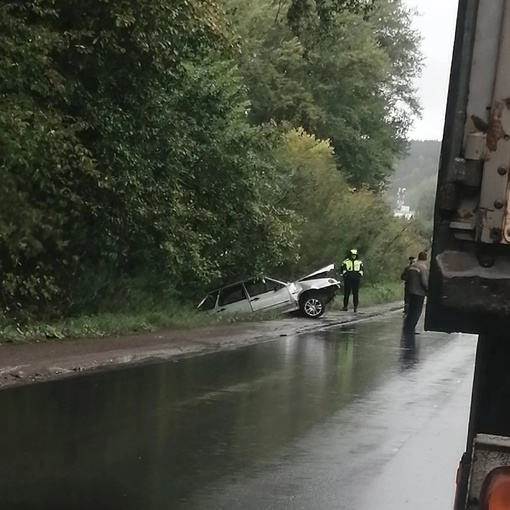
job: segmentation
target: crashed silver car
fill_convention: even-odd
[[[306,316],[312,318],[319,318],[324,314],[327,304],[333,300],[336,292],[340,287],[340,282],[334,278],[334,265],[332,264],[291,283],[284,282],[268,277],[252,278],[223,287],[208,294],[198,306],[199,310],[210,313],[222,312],[227,313],[249,313],[263,310],[300,311]]]

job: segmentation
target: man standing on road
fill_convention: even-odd
[[[409,298],[407,314],[404,320],[404,329],[407,331],[414,331],[422,313],[424,303],[428,288],[429,270],[426,263],[427,259],[427,252],[421,252],[418,256],[418,261],[408,267],[408,275],[407,279],[408,283]]]
[[[407,315],[408,308],[409,302],[409,289],[408,276],[410,267],[415,263],[416,259],[414,256],[410,256],[409,259],[409,265],[405,267],[405,268],[402,274],[401,273],[401,278],[404,282],[404,315]]]
[[[348,311],[349,299],[352,291],[353,298],[354,312],[357,312],[359,301],[359,293],[360,281],[364,273],[363,261],[358,260],[358,254],[357,249],[351,249],[347,257],[344,261],[341,267],[344,285],[344,306],[342,311]]]

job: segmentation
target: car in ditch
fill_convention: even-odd
[[[340,288],[340,283],[334,276],[334,264],[331,264],[296,281],[290,283],[264,276],[256,278],[251,278],[228,285],[209,293],[198,305],[198,310],[209,313],[230,313],[239,314],[256,312],[264,310],[279,310],[286,312],[299,310],[306,316],[312,318],[320,318],[326,310],[326,305],[334,299],[336,291]]]

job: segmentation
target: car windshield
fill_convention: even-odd
[[[206,297],[199,306],[199,310],[204,311],[212,310],[215,306],[217,300],[218,292],[214,292]]]

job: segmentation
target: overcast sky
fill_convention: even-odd
[[[411,139],[441,139],[442,135],[449,79],[450,66],[454,37],[458,0],[403,0],[407,5],[417,9],[420,15],[415,18],[415,25],[422,35],[422,49],[425,59],[425,66],[421,77],[416,84],[423,108],[423,118],[415,121],[413,130],[410,134]]]

